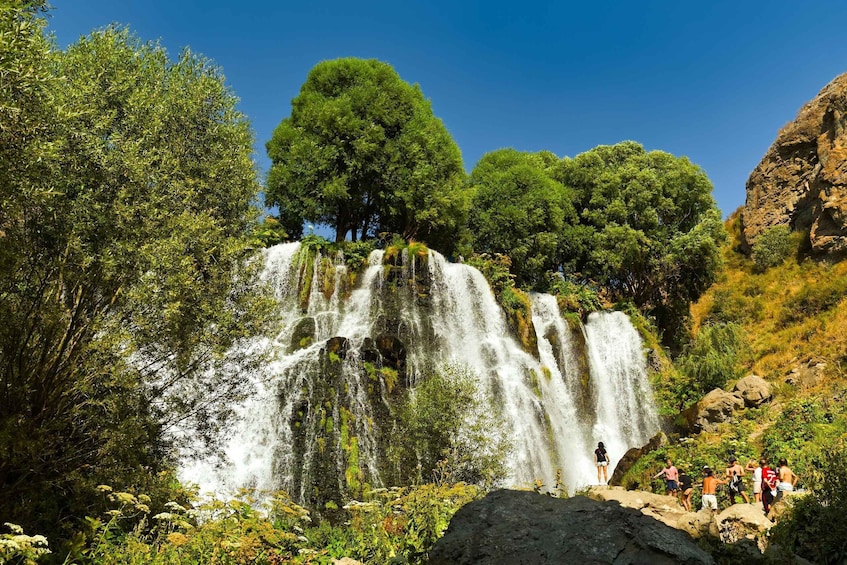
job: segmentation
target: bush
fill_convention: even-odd
[[[752,246],[751,258],[758,269],[763,271],[768,268],[777,266],[786,260],[797,247],[796,243],[792,240],[790,228],[786,225],[778,225],[769,228],[759,235]]]
[[[389,457],[401,470],[401,478],[404,482],[417,483],[433,480],[445,483],[464,482],[490,486],[505,476],[506,470],[504,463],[508,446],[502,438],[506,434],[498,433],[503,424],[496,415],[495,408],[484,404],[477,390],[476,380],[465,369],[447,366],[426,377],[410,392],[398,411],[398,432]]]
[[[676,365],[683,377],[678,383],[679,388],[677,395],[683,405],[716,388],[723,388],[728,381],[739,378],[744,370],[743,362],[748,349],[742,328],[736,323],[719,323],[717,324],[704,326],[691,343],[686,346]]]
[[[791,299],[787,301],[780,315],[780,323],[784,326],[807,319],[819,313],[832,309],[847,295],[847,277],[838,277],[831,279],[824,277],[822,279],[806,285]]]
[[[816,563],[829,564],[840,564],[847,561],[847,522],[843,519],[847,511],[847,441],[843,438],[829,446],[823,459],[821,482],[808,496],[798,497],[787,517],[782,519],[771,531],[771,542],[789,549],[797,554]]]

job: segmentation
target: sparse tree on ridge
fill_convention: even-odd
[[[353,241],[383,231],[398,233],[407,238],[418,238],[441,250],[452,246],[465,220],[467,199],[460,151],[441,121],[433,115],[430,104],[418,86],[404,82],[390,65],[380,61],[345,58],[318,63],[310,72],[298,95],[292,102],[291,115],[280,123],[266,147],[273,163],[267,180],[266,201],[269,206],[279,206],[281,223],[289,233],[300,234],[303,221],[328,224],[335,229],[337,241],[342,241],[348,233]]]

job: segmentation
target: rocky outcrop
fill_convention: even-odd
[[[636,488],[642,485],[622,485],[623,478],[632,466],[643,456],[651,452],[668,443],[668,439],[664,432],[659,432],[643,446],[639,448],[635,447],[629,449],[619,461],[615,468],[609,481],[609,485],[620,486],[625,486],[629,488]]]
[[[734,412],[744,408],[745,402],[740,395],[734,394],[718,388],[708,393],[698,402],[683,413],[690,429],[695,432],[708,431],[715,431],[720,423],[731,420]]]
[[[733,392],[742,398],[746,407],[757,407],[771,400],[772,396],[772,392],[769,383],[759,376],[751,374],[739,380],[733,388]]]
[[[847,74],[842,74],[821,90],[817,97],[802,107],[794,121],[782,128],[773,144],[750,176],[746,188],[746,202],[741,215],[743,242],[748,249],[764,231],[773,226],[786,225],[795,231],[809,230],[811,247],[817,254],[844,255],[847,251]]]
[[[461,508],[454,516],[444,536],[436,542],[430,553],[430,564],[540,564],[547,563],[642,564],[713,563],[712,557],[697,546],[689,536],[633,509],[623,507],[615,502],[602,502],[579,496],[568,499],[558,499],[530,492],[498,490]]]
[[[707,542],[721,542],[725,544],[748,544],[752,552],[745,561],[750,562],[763,559],[761,554],[766,544],[767,532],[775,523],[764,515],[761,505],[755,504],[734,504],[715,516],[711,510],[706,509],[695,512],[685,512],[675,497],[660,495],[642,491],[627,491],[621,488],[591,487],[587,494],[591,499],[603,501],[615,501],[624,507],[634,509],[671,527],[683,531],[695,539],[705,538]],[[742,547],[736,547],[732,552],[737,553]]]

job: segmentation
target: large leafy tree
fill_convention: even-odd
[[[647,152],[640,144],[629,141],[612,146],[601,146],[558,164],[553,175],[564,184],[574,190],[574,205],[580,212],[580,223],[588,229],[588,245],[575,268],[585,276],[595,279],[609,289],[614,297],[632,301],[641,308],[655,315],[660,326],[677,336],[686,318],[689,304],[714,282],[721,265],[719,247],[725,236],[720,214],[711,195],[712,185],[704,171],[685,158],[658,151]]]
[[[547,280],[546,273],[560,269],[567,244],[577,222],[569,191],[549,174],[548,167],[559,160],[550,153],[537,154],[520,152],[513,149],[501,149],[484,155],[471,173],[472,204],[468,220],[469,230],[473,239],[473,248],[476,253],[509,254],[517,284],[538,288]]]
[[[257,330],[261,303],[252,292],[251,270],[244,268],[255,218],[251,203],[258,193],[251,153],[252,137],[246,119],[235,108],[236,98],[225,86],[221,72],[208,61],[186,51],[175,62],[156,44],[142,43],[125,30],[109,28],[82,39],[64,53],[54,52],[42,35],[38,19],[32,11],[19,10],[10,16],[4,10],[1,33],[16,40],[0,42],[1,97],[2,223],[0,266],[0,485],[0,513],[46,533],[62,521],[91,512],[93,486],[101,482],[142,487],[155,484],[167,454],[168,429],[208,431],[220,422],[214,399],[238,393],[238,361],[224,363],[223,354],[236,340]]]
[[[390,65],[380,61],[345,58],[321,62],[312,69],[292,105],[291,115],[280,123],[266,147],[273,163],[267,180],[266,203],[279,208],[281,222],[290,234],[300,234],[303,220],[328,224],[335,228],[337,242],[349,235],[354,241],[384,230],[424,240],[435,248],[450,248],[463,224],[467,207],[461,154],[442,122],[433,115],[431,106],[418,86],[404,82]]]

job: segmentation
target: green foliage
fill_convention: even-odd
[[[822,279],[813,284],[804,285],[796,295],[786,302],[780,314],[780,323],[784,326],[802,321],[818,314],[832,309],[842,301],[847,291],[847,277],[843,276]]]
[[[241,371],[261,358],[223,357],[233,343],[260,330],[268,304],[255,284],[256,265],[250,261],[257,213],[251,206],[258,192],[253,163],[251,132],[220,72],[211,62],[186,50],[173,62],[159,45],[141,42],[124,29],[108,28],[83,38],[64,53],[53,51],[33,10],[0,10],[0,66],[2,70],[0,116],[0,238],[0,380],[3,384],[0,406],[0,513],[54,539],[67,533],[74,520],[102,504],[87,493],[101,481],[167,491],[167,482],[160,477],[168,450],[167,431],[178,422],[204,440],[226,418],[230,403],[209,401],[243,394]]]
[[[548,274],[550,281],[548,287],[548,292],[556,296],[560,311],[564,313],[573,312],[583,316],[591,312],[602,310],[602,302],[599,296],[596,288],[583,284],[578,283],[569,278],[565,278],[555,274]]]
[[[280,123],[267,145],[272,164],[267,183],[266,203],[279,206],[281,222],[292,234],[304,220],[332,225],[336,231],[336,241],[343,241],[349,232],[353,241],[384,231],[399,233],[406,239],[416,237],[443,251],[450,252],[464,223],[468,203],[460,151],[418,87],[404,82],[388,64],[375,60],[344,58],[319,63],[310,72],[298,95],[292,102],[291,115]]]
[[[7,522],[3,524],[10,532],[0,534],[0,564],[13,563],[19,563],[25,565],[36,565],[40,558],[51,553],[47,539],[41,535],[30,536],[25,534],[23,528],[16,524]]]
[[[559,269],[565,260],[567,228],[576,224],[576,215],[569,194],[563,185],[552,178],[546,169],[545,161],[536,154],[518,152],[513,149],[503,149],[485,154],[476,165],[470,178],[473,197],[468,223],[473,240],[473,248],[479,254],[509,254],[517,284],[542,288],[546,282],[545,272]]]
[[[683,377],[675,382],[674,394],[680,408],[698,399],[711,390],[724,387],[727,382],[742,377],[744,365],[748,349],[741,326],[731,323],[703,326],[691,343],[687,345],[675,364]]]
[[[779,265],[786,260],[797,247],[796,242],[792,241],[790,228],[786,225],[777,225],[767,229],[758,236],[752,246],[751,258],[758,269],[762,270]]]
[[[842,438],[825,447],[821,463],[821,481],[808,496],[792,497],[793,503],[789,515],[780,520],[771,531],[771,543],[779,544],[800,556],[816,563],[833,565],[843,563],[847,560],[847,524],[843,518],[847,510],[847,440]]]
[[[504,460],[509,448],[497,431],[503,424],[491,407],[485,405],[477,391],[475,379],[462,368],[448,366],[425,377],[410,391],[398,410],[398,441],[393,444],[388,458],[400,469],[401,478],[412,483],[424,482],[436,473],[443,482],[467,482],[489,486],[505,476]]]
[[[700,296],[716,279],[722,265],[720,246],[726,237],[720,214],[711,195],[712,186],[704,172],[686,158],[679,158],[660,151],[646,152],[641,145],[630,141],[611,146],[599,146],[572,159],[563,159],[553,171],[554,178],[574,191],[574,208],[580,211],[581,239],[573,269],[604,286],[615,300],[628,299],[653,316],[665,334],[665,342],[671,342],[684,335],[689,304]]]
[[[256,246],[267,247],[271,247],[289,239],[289,236],[277,218],[269,216],[265,216],[259,226],[255,230],[254,237]]]
[[[505,289],[514,287],[515,276],[511,272],[511,258],[506,254],[495,254],[491,256],[487,254],[473,255],[467,260],[467,264],[477,269],[484,275],[496,297],[500,297]]]
[[[228,564],[329,563],[344,556],[370,563],[418,563],[425,562],[430,548],[443,533],[453,515],[461,506],[481,496],[482,492],[475,486],[460,484],[428,484],[406,488],[379,489],[364,493],[364,502],[351,501],[343,508],[349,520],[339,526],[324,522],[313,524],[311,514],[283,492],[260,499],[246,491],[230,501],[211,500],[193,504],[167,502],[159,512],[148,507],[146,496],[123,492],[107,494],[111,509],[100,518],[87,518],[85,531],[77,536],[78,544],[69,557],[79,564],[126,564],[219,563]]]

